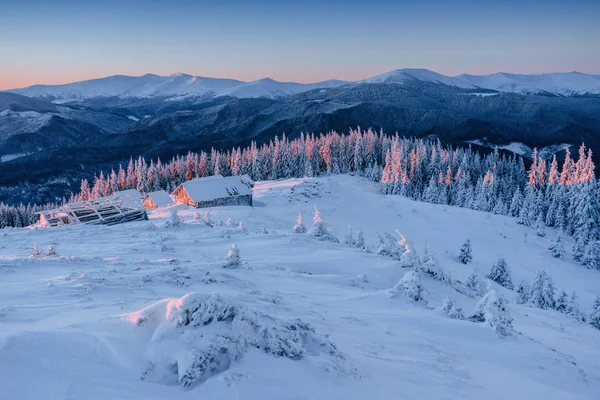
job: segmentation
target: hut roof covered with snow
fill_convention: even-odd
[[[79,202],[69,203],[55,209],[46,210],[39,212],[41,225],[47,227],[84,223],[89,224],[113,225],[133,221],[147,219],[147,214],[142,204],[143,196],[134,189],[117,192],[109,196]]]
[[[252,190],[253,182],[247,175],[224,177],[219,175],[207,177],[198,178],[185,182],[178,187],[173,193],[177,202],[187,204],[199,208],[226,205],[252,205]]]
[[[147,193],[144,198],[144,206],[148,209],[152,209],[152,208],[168,206],[174,204],[173,200],[167,192],[160,190],[162,191],[158,191]]]

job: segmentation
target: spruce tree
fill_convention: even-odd
[[[530,299],[533,305],[542,309],[555,309],[555,288],[552,280],[544,270],[540,270],[537,274],[533,284],[531,288]]]
[[[513,290],[514,287],[508,266],[504,258],[498,258],[496,262],[494,263],[490,272],[487,276],[489,279],[495,282],[508,289]]]
[[[597,296],[594,301],[593,308],[591,313],[589,317],[589,324],[596,329],[600,330],[600,296]]]
[[[559,231],[556,236],[553,240],[549,248],[553,257],[557,258],[562,259],[564,258],[565,250],[562,235]]]
[[[460,249],[460,253],[458,257],[459,261],[464,264],[469,264],[472,260],[472,253],[470,239],[467,239]]]
[[[565,290],[562,290],[559,296],[556,301],[556,311],[558,311],[562,313],[567,314],[569,310],[569,303],[568,296]]]

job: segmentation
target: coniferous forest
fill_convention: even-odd
[[[92,182],[82,181],[79,193],[73,194],[68,202],[79,201],[109,195],[116,191],[133,188],[143,193],[159,190],[172,191],[185,180],[219,174],[224,176],[248,174],[253,180],[266,180],[299,177],[313,177],[331,174],[358,173],[380,183],[382,193],[405,196],[415,200],[462,207],[516,217],[518,223],[533,227],[538,235],[545,235],[544,227],[555,227],[565,234],[574,237],[573,257],[588,268],[600,269],[600,184],[595,177],[591,151],[582,144],[576,158],[568,150],[564,162],[559,165],[555,156],[549,161],[540,158],[534,149],[532,164],[527,171],[521,157],[501,155],[496,151],[483,156],[469,148],[442,146],[440,142],[386,135],[359,128],[344,136],[335,132],[318,135],[304,135],[289,141],[284,135],[260,146],[254,142],[247,148],[234,148],[227,151],[213,150],[209,153],[191,153],[163,162],[159,159],[146,161],[142,156],[107,173],[100,172]],[[35,222],[35,214],[42,206],[9,206],[0,204],[0,227],[21,227]]]

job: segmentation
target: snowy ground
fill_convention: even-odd
[[[376,248],[376,233],[393,233],[397,228],[422,256],[427,245],[434,247],[440,264],[456,280],[464,280],[475,268],[486,274],[498,255],[506,258],[516,284],[522,280],[531,281],[541,267],[554,279],[558,289],[576,290],[586,314],[600,285],[600,274],[570,261],[553,259],[547,249],[554,232],[542,238],[510,218],[463,209],[415,202],[404,198],[379,195],[375,183],[351,176],[260,182],[255,188],[255,207],[225,207],[209,209],[214,228],[195,218],[196,210],[174,205],[184,222],[181,227],[168,227],[170,210],[155,210],[148,221],[110,227],[77,226],[51,229],[4,229],[0,233],[0,399],[345,399],[597,399],[600,392],[600,332],[559,313],[515,304],[516,292],[494,287],[508,298],[517,335],[501,338],[493,329],[464,320],[451,319],[440,310],[444,295],[448,295],[468,314],[479,299],[460,294],[450,285],[424,278],[426,303],[412,303],[404,296],[390,298],[390,290],[406,272],[397,261],[343,244],[347,225],[364,230],[367,245]],[[314,327],[314,332],[296,342],[285,342],[305,355],[297,358],[268,354],[262,341],[237,342],[239,358],[230,358],[222,353],[210,361],[219,366],[186,388],[178,381],[192,353],[218,337],[252,337],[254,318],[276,334],[297,319]],[[176,327],[191,300],[215,293],[246,316],[205,322],[196,328]],[[300,211],[310,229],[314,204],[342,243],[334,243],[291,232]],[[455,260],[460,247],[467,237],[472,240],[474,263],[465,266]],[[239,247],[243,266],[226,270],[224,258],[233,243]],[[56,246],[56,256],[28,258],[35,243],[44,252],[50,243]],[[243,221],[247,232],[238,231],[236,221]]]

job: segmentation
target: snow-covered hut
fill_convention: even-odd
[[[194,179],[183,183],[173,192],[176,202],[186,204],[198,208],[232,205],[245,205],[252,206],[252,189],[254,182],[247,175],[224,177],[219,175],[215,176]]]
[[[133,221],[148,219],[147,215],[142,203],[143,197],[140,193],[132,189],[114,193],[110,196],[87,200],[80,202],[68,203],[56,209],[46,210],[37,213],[40,217],[39,222],[41,226],[48,227],[82,223],[100,225],[113,225]]]
[[[174,204],[173,200],[171,198],[167,192],[160,190],[162,191],[157,191],[149,193],[145,195],[143,204],[146,209],[155,209],[153,208],[168,206]]]

